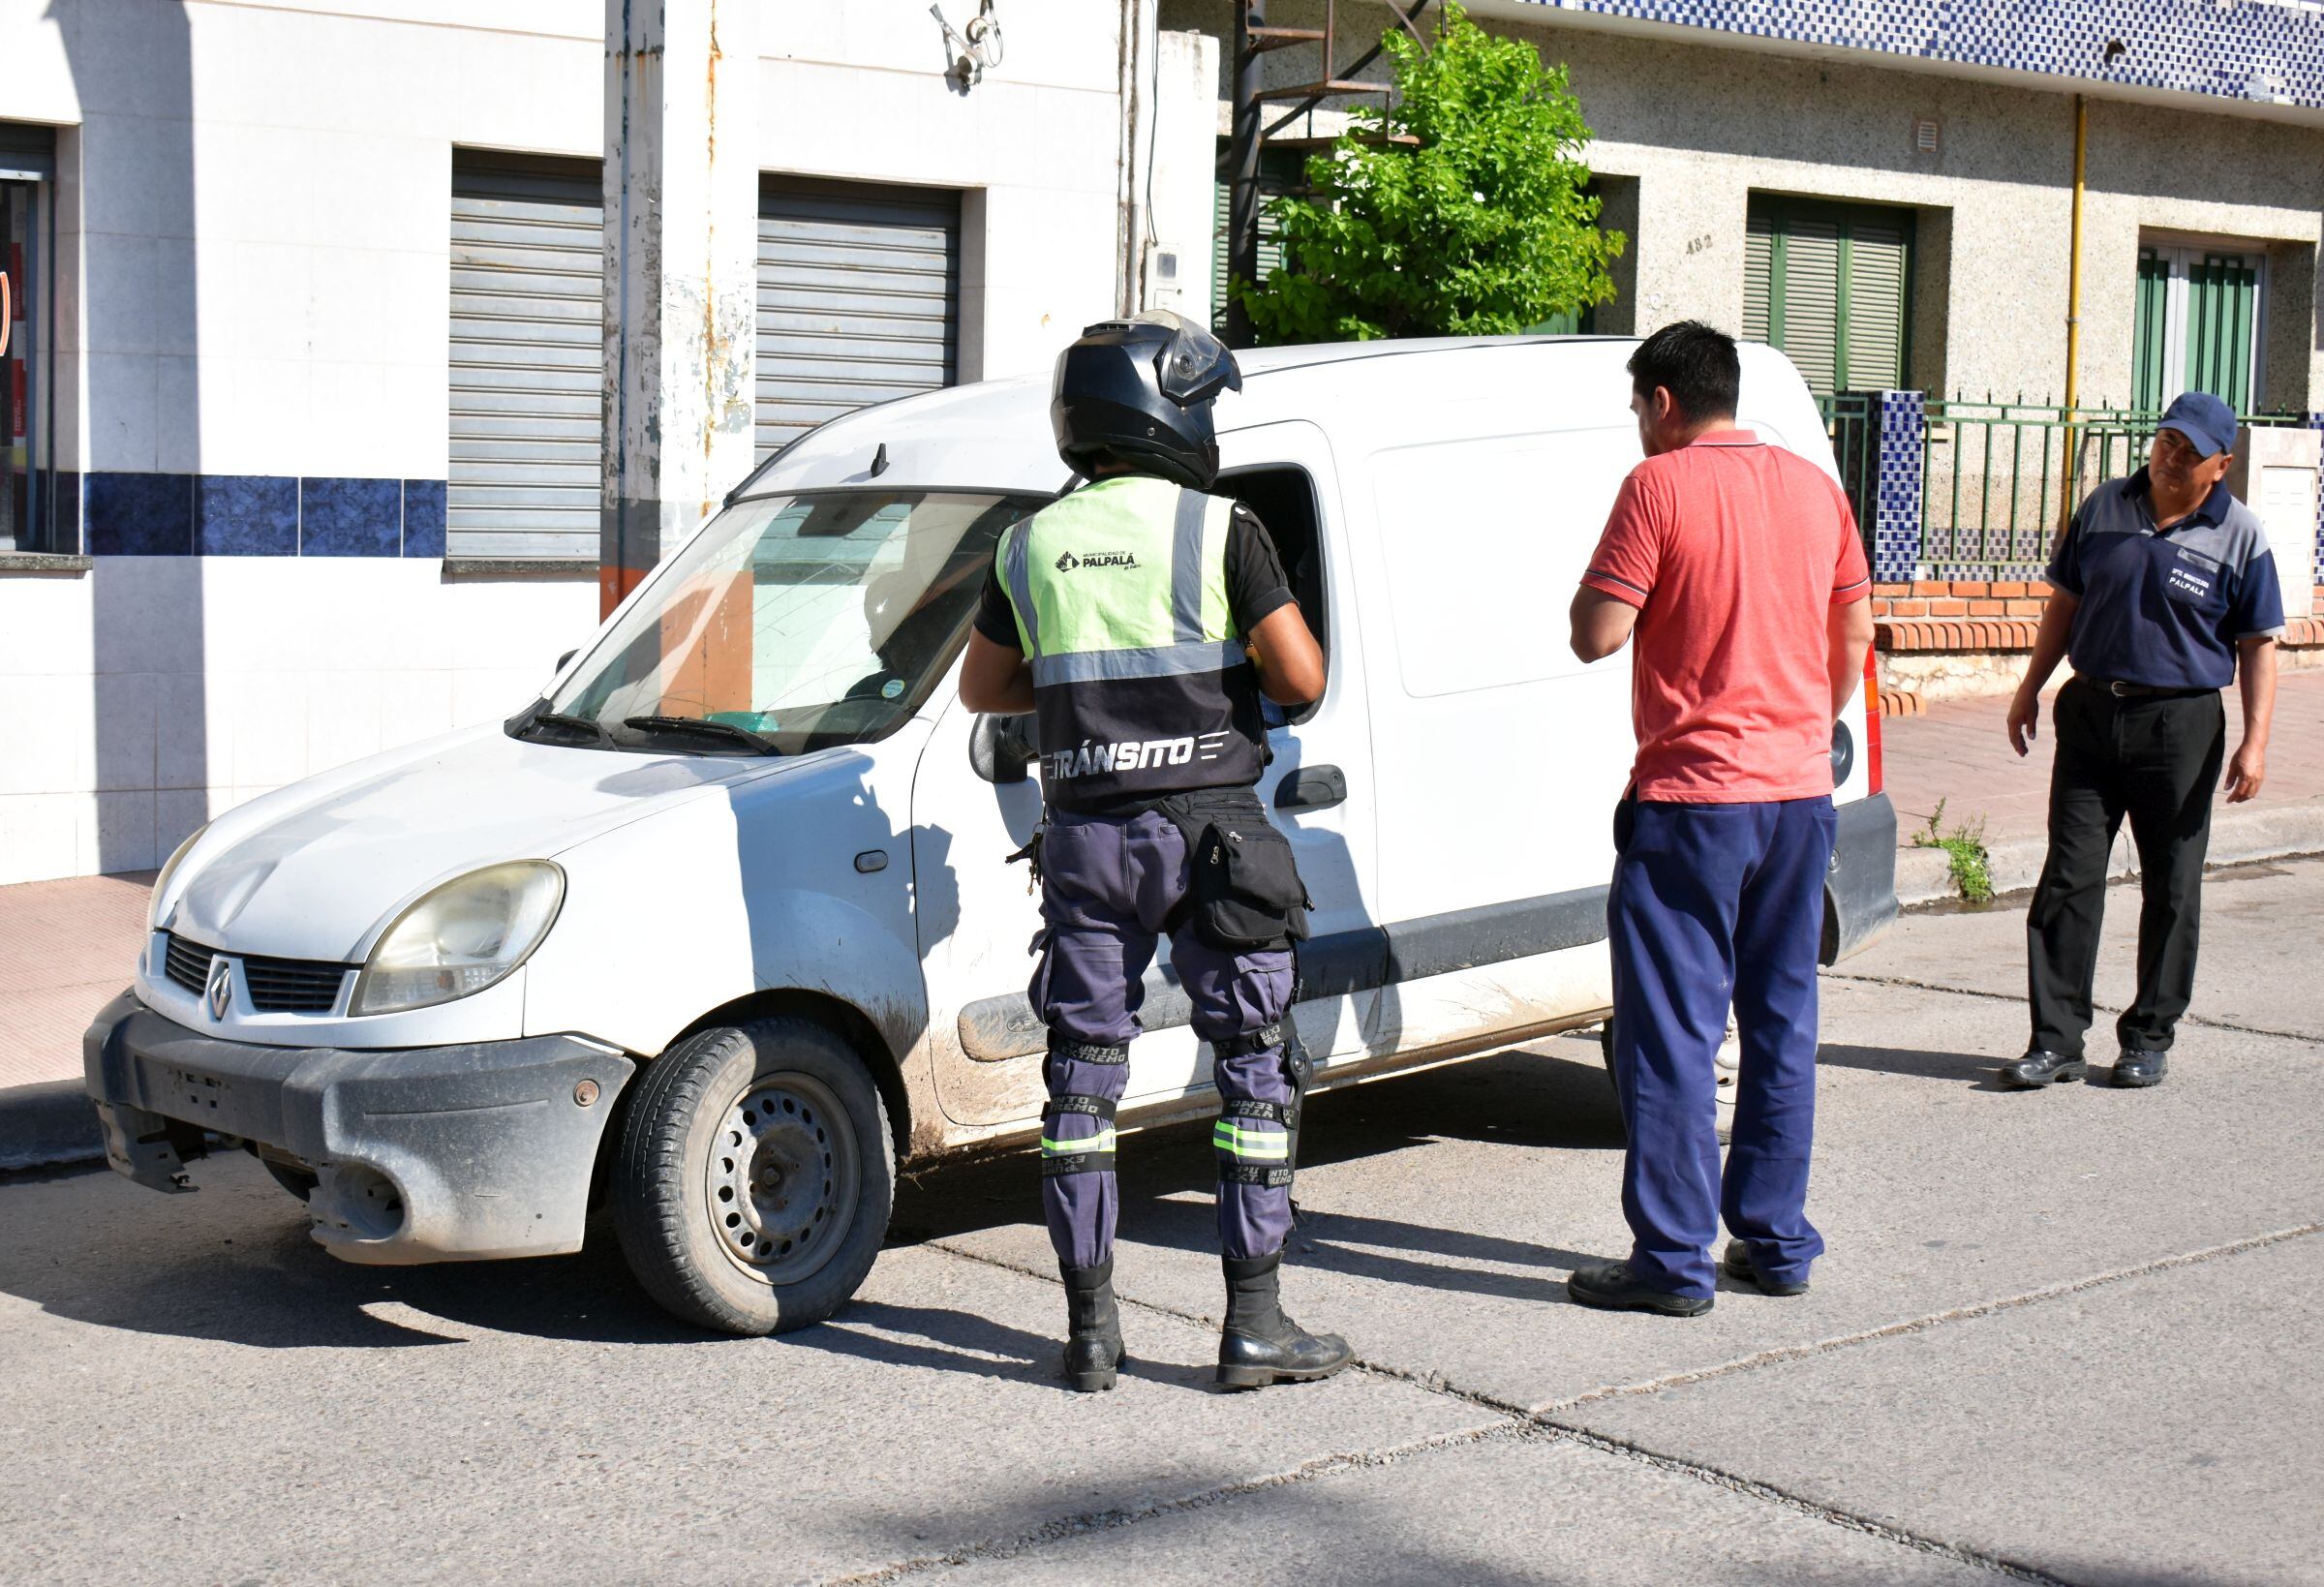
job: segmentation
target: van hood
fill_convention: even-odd
[[[342,962],[359,962],[390,915],[433,885],[487,865],[513,859],[548,858],[620,826],[727,785],[780,771],[799,762],[722,757],[662,756],[522,742],[496,730],[453,736],[414,755],[408,751],[369,775],[321,777],[272,793],[233,815],[234,832],[213,853],[202,843],[165,926],[204,943],[245,953]]]

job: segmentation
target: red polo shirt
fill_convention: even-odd
[[[1620,492],[1582,583],[1639,608],[1633,646],[1636,790],[1639,799],[1690,803],[1767,802],[1827,795],[1833,790],[1827,641],[1829,608],[1869,596],[1869,573],[1850,508],[1837,482],[1808,461],[1747,431],[1724,431],[1638,464]]]

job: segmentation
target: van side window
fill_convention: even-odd
[[[1327,581],[1314,483],[1304,470],[1294,467],[1275,467],[1223,473],[1214,487],[1215,494],[1227,496],[1251,508],[1268,531],[1302,614],[1330,663],[1331,645],[1327,607]],[[1303,722],[1315,713],[1316,703],[1284,713],[1290,723]],[[1280,709],[1269,703],[1269,714]]]

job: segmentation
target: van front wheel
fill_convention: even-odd
[[[646,1291],[669,1312],[704,1327],[744,1336],[787,1331],[826,1320],[849,1298],[868,1273],[882,1244],[894,1196],[894,1143],[877,1086],[860,1056],[838,1034],[803,1017],[780,1016],[699,1032],[646,1067],[627,1107],[613,1171],[612,1200],[616,1231],[627,1260]]]

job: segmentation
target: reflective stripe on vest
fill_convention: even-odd
[[[1266,765],[1265,729],[1255,677],[1232,616],[1227,586],[1227,551],[1235,504],[1151,477],[1124,475],[1094,481],[1009,529],[999,546],[999,573],[1031,671],[1045,798],[1064,809],[1105,809],[1115,799],[1150,797],[1198,788],[1249,785]]]
[[[1003,547],[1003,577],[1037,687],[1051,684],[1168,677],[1233,667],[1245,660],[1226,598],[1225,553],[1234,504],[1146,476],[1117,476],[1088,485],[1010,530]]]

